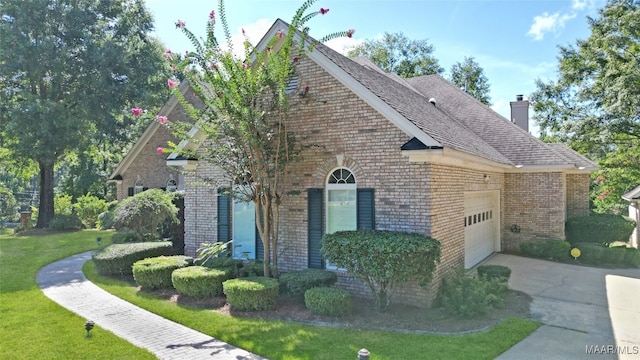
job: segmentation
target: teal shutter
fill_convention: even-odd
[[[357,190],[357,230],[371,230],[375,229],[375,212],[374,189],[363,188]]]
[[[231,240],[232,236],[231,230],[232,232],[231,222],[232,218],[231,207],[231,196],[227,193],[226,189],[218,189],[217,208],[218,218],[217,225],[218,237],[218,241],[223,242],[227,242]]]
[[[324,268],[324,262],[322,258],[320,250],[322,237],[324,233],[323,228],[323,201],[324,193],[323,189],[308,189],[308,268],[315,269],[320,269]]]

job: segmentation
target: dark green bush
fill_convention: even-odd
[[[243,263],[242,267],[238,269],[238,277],[259,277],[264,275],[264,266],[263,262],[252,260]],[[275,273],[275,269],[270,265],[270,274]]]
[[[192,258],[181,255],[176,256],[161,256],[143,259],[138,261],[133,264],[132,269],[134,280],[142,287],[150,290],[164,288],[172,288],[172,274],[174,270],[186,267],[192,264]]]
[[[604,252],[606,248],[599,244],[589,243],[579,243],[574,246],[580,250],[581,254],[579,258],[580,262],[587,264],[601,264],[603,256],[604,256]]]
[[[609,248],[605,248],[601,261],[606,264],[613,265],[621,265],[624,263],[624,259],[626,251],[626,248],[622,247],[611,247]]]
[[[171,254],[172,246],[171,242],[143,242],[145,243],[114,244],[97,251],[93,253],[92,258],[99,273],[103,275],[132,275],[132,265],[137,261],[147,258]]]
[[[332,287],[337,281],[337,274],[331,271],[315,269],[304,269],[306,270],[295,271],[287,273],[281,274],[279,279],[281,290],[289,293],[295,296],[303,296],[308,289],[319,287]]]
[[[226,296],[229,303],[234,310],[269,310],[274,309],[277,304],[279,293],[279,285],[278,280],[272,278],[258,277],[248,277],[228,280],[223,283],[223,291]]]
[[[119,203],[117,201],[113,201],[109,203],[108,202],[106,211],[105,211],[98,215],[98,227],[101,229],[109,229],[113,228],[113,223],[115,215],[115,209]]]
[[[470,318],[484,314],[495,307],[499,307],[504,305],[504,297],[509,290],[505,282],[498,278],[491,279],[483,278],[475,278],[464,276],[455,276],[445,279],[442,290],[440,301],[443,307],[448,313],[465,318]]]
[[[172,196],[159,189],[153,189],[139,193],[120,202],[116,209],[113,223],[114,227],[118,230],[125,227],[137,232],[142,239],[147,240],[153,240],[159,238],[159,226],[166,221],[178,222],[177,215],[178,209],[172,202]]]
[[[422,234],[413,233],[371,230],[360,230],[358,231],[342,231],[325,235],[322,240],[322,246],[321,251],[326,260],[338,267],[345,269],[354,276],[368,285],[379,311],[385,311],[389,305],[394,286],[410,280],[415,280],[422,286],[428,286],[440,257],[440,243]]]
[[[223,291],[222,283],[230,278],[226,271],[200,266],[189,266],[183,268],[177,269],[171,274],[171,278],[173,286],[179,293],[196,298],[213,297],[222,295]]]
[[[571,219],[566,222],[566,233],[567,239],[571,244],[584,243],[589,243],[610,244],[618,241],[627,242],[636,225],[633,219],[620,215],[604,214],[593,214],[591,215]]]
[[[511,274],[511,270],[509,267],[500,265],[482,265],[477,267],[477,271],[478,275],[485,278],[490,279],[498,278],[505,282],[509,280]]]
[[[632,267],[636,267],[640,266],[640,250],[633,248],[629,248],[625,249],[625,255],[623,260],[623,264]]]
[[[48,228],[52,230],[79,230],[84,228],[83,224],[77,214],[72,213],[70,214],[63,214],[55,215],[53,219],[50,222]]]
[[[331,287],[316,287],[306,290],[304,293],[305,306],[315,314],[333,316],[338,317],[350,314],[352,312],[353,304],[352,298],[349,292],[345,290]]]
[[[112,235],[112,243],[115,244],[129,243],[140,242],[142,241],[137,232],[134,231],[127,228],[122,228]]]
[[[565,260],[569,259],[571,246],[569,242],[557,240],[547,240],[545,241],[529,242],[521,243],[519,246],[521,253],[525,255],[539,258],[555,260]]]

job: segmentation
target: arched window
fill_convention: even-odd
[[[357,195],[356,180],[354,175],[348,168],[338,168],[331,173],[327,178],[326,191],[326,233],[333,233],[337,231],[352,230],[357,230]]]
[[[140,193],[144,190],[144,185],[141,179],[139,178],[135,181],[134,188],[134,195]]]
[[[170,192],[172,192],[177,191],[178,187],[177,181],[171,177],[168,181],[167,179],[166,188],[166,190]]]

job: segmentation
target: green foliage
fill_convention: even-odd
[[[254,310],[270,310],[276,307],[279,294],[279,284],[277,279],[261,277],[249,277],[245,278],[228,280],[223,283],[223,291],[232,309],[249,311]]]
[[[568,220],[565,227],[567,240],[573,244],[584,242],[593,243],[597,243],[605,245],[616,242],[628,242],[631,235],[636,225],[634,220],[621,215],[601,214],[592,214],[592,215],[575,218]]]
[[[143,241],[140,237],[138,233],[134,231],[127,228],[122,228],[112,235],[112,243],[115,244],[142,242]]]
[[[147,258],[167,255],[171,255],[172,247],[171,242],[145,242],[143,243],[121,244],[114,244],[97,251],[92,254],[92,258],[99,273],[103,275],[128,275],[132,274],[132,267],[135,262]]]
[[[0,183],[0,228],[2,228],[3,223],[7,221],[13,221],[17,219],[18,207],[17,201],[10,190],[6,188]]]
[[[444,280],[440,301],[445,310],[450,314],[459,316],[463,318],[471,318],[486,313],[495,307],[501,307],[504,303],[504,297],[508,291],[506,283],[500,278],[475,278],[464,276],[454,276]]]
[[[148,258],[137,261],[133,264],[132,269],[133,276],[138,285],[150,290],[165,288],[172,288],[172,274],[174,270],[186,267],[192,264],[192,258],[181,255],[176,256],[161,256]]]
[[[166,95],[165,79],[159,75],[165,67],[160,43],[148,35],[153,29],[152,19],[141,1],[90,1],[79,6],[76,1],[62,0],[53,2],[48,0],[8,0],[2,2],[2,20],[0,24],[0,48],[12,50],[0,52],[0,88],[4,92],[0,100],[0,118],[3,146],[9,149],[14,157],[32,159],[39,167],[41,190],[37,228],[47,227],[54,214],[54,169],[65,157],[94,150],[104,149],[109,143],[124,146],[128,140],[129,126],[124,120],[124,110],[134,102],[145,101],[156,106]],[[102,172],[100,182],[104,184],[107,163],[95,161],[77,169]]]
[[[113,201],[108,203],[105,211],[98,215],[98,225],[101,230],[104,230],[112,228],[115,215],[115,209],[119,203],[117,201]]]
[[[190,266],[174,270],[171,276],[173,287],[180,293],[191,297],[198,298],[213,297],[222,295],[223,288],[222,283],[230,278],[228,273],[222,270],[199,266]]]
[[[87,194],[78,198],[73,206],[80,219],[86,228],[95,228],[98,221],[98,216],[107,210],[107,202],[104,200],[92,195]]]
[[[264,263],[258,261],[250,260],[242,263],[244,264],[238,270],[238,277],[246,278],[247,277],[256,277],[261,276],[264,272]],[[269,264],[269,274],[275,273],[275,268]]]
[[[322,246],[321,251],[326,260],[338,267],[343,268],[367,284],[380,311],[386,311],[396,285],[414,279],[422,286],[427,286],[431,280],[436,266],[440,259],[440,243],[422,234],[373,230],[360,231],[343,231],[325,235],[322,240]]]
[[[50,222],[48,228],[52,230],[79,230],[85,228],[82,222],[76,213],[70,213],[72,214],[55,215],[53,219]]]
[[[207,243],[202,243],[197,250],[199,256],[197,260],[203,264],[210,263],[217,263],[213,260],[220,258],[219,262],[225,262],[229,260],[228,253],[228,248],[232,241],[225,243],[221,242]]]
[[[305,306],[315,314],[339,317],[348,315],[352,312],[353,306],[353,301],[350,293],[346,290],[330,287],[317,287],[306,290],[304,293]]]
[[[178,210],[172,202],[172,196],[159,189],[153,189],[139,193],[120,202],[116,209],[113,224],[116,229],[128,228],[136,232],[143,239],[147,241],[158,239],[158,226],[166,220],[177,222],[178,220],[176,216]]]
[[[640,250],[634,248],[618,247],[605,247],[600,244],[590,243],[577,243],[575,246],[582,252],[578,259],[581,263],[595,265],[605,265],[615,267],[636,267],[640,266]]]
[[[71,195],[65,194],[57,194],[54,199],[54,211],[55,215],[72,215],[74,208],[72,203],[72,199]]]
[[[356,46],[348,52],[348,56],[352,57],[359,56],[363,56],[369,59],[385,71],[395,73],[402,77],[407,78],[423,75],[436,74],[441,74],[445,71],[439,64],[437,59],[433,55],[434,47],[428,43],[428,40],[410,40],[402,33],[392,33],[384,32],[382,39],[367,40],[363,43]]]
[[[335,272],[316,269],[306,269],[304,270],[294,271],[282,274],[279,276],[280,286],[281,290],[289,293],[295,296],[304,296],[306,291],[312,288],[321,287],[330,287],[337,282],[337,276]]]
[[[509,279],[511,274],[511,270],[509,267],[501,265],[482,265],[477,268],[478,277],[483,278],[490,279],[499,278],[503,280],[501,281],[507,282]]]
[[[491,105],[490,92],[490,88],[488,80],[484,73],[483,68],[475,61],[474,57],[465,57],[463,62],[458,62],[452,65],[450,81],[455,85],[464,90],[485,105]]]
[[[169,55],[171,63],[175,71],[171,80],[177,84],[179,79],[185,79],[201,104],[189,103],[178,86],[173,87],[173,94],[177,97],[191,119],[198,119],[198,129],[207,141],[199,142],[200,150],[196,153],[186,153],[172,145],[172,150],[187,156],[195,156],[212,164],[228,175],[234,183],[248,185],[239,188],[236,196],[254,203],[262,220],[257,226],[264,245],[263,274],[268,276],[271,260],[277,270],[278,251],[278,206],[287,192],[285,178],[289,164],[297,160],[303,148],[288,125],[290,116],[299,116],[297,112],[289,112],[289,101],[301,102],[300,98],[287,96],[285,91],[290,80],[296,73],[296,67],[317,42],[306,38],[309,31],[308,22],[320,13],[311,7],[317,0],[307,0],[302,3],[286,28],[257,48],[245,36],[242,41],[243,55],[239,57],[233,53],[233,43],[224,9],[224,1],[220,1],[218,10],[219,22],[210,17],[206,23],[205,36],[202,40],[185,27],[180,29],[190,41],[194,49],[185,56]],[[193,141],[190,131],[193,127],[193,122],[169,119],[167,126],[178,139]],[[320,42],[348,34],[344,31],[325,36]],[[218,39],[215,31],[220,22],[225,39]]]
[[[570,256],[571,245],[569,242],[557,240],[547,240],[545,241],[536,241],[521,243],[519,246],[520,252],[525,255],[540,258],[554,260],[567,260]]]
[[[636,1],[609,1],[599,12],[598,16],[588,20],[592,34],[586,39],[577,39],[574,45],[559,46],[558,80],[548,82],[536,81],[537,90],[531,96],[534,107],[534,119],[540,126],[542,138],[569,143],[570,147],[598,162],[600,169],[594,176],[594,181],[603,175],[605,181],[595,183],[592,189],[592,199],[597,212],[609,212],[618,210],[626,205],[619,195],[637,185],[637,180],[640,175],[640,99],[640,67],[637,62],[640,55],[640,39],[637,35],[640,27],[640,4]]]

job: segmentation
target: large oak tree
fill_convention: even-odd
[[[110,1],[90,0],[3,0],[0,4],[0,84],[0,131],[2,138],[0,146],[10,150],[13,157],[30,159],[38,164],[40,177],[40,200],[37,227],[46,227],[54,215],[54,167],[64,156],[83,151],[100,143],[108,143],[127,135],[128,130],[124,111],[134,103],[145,101],[150,104],[154,103],[162,89],[163,49],[149,34],[152,29],[152,19],[141,0]]]

